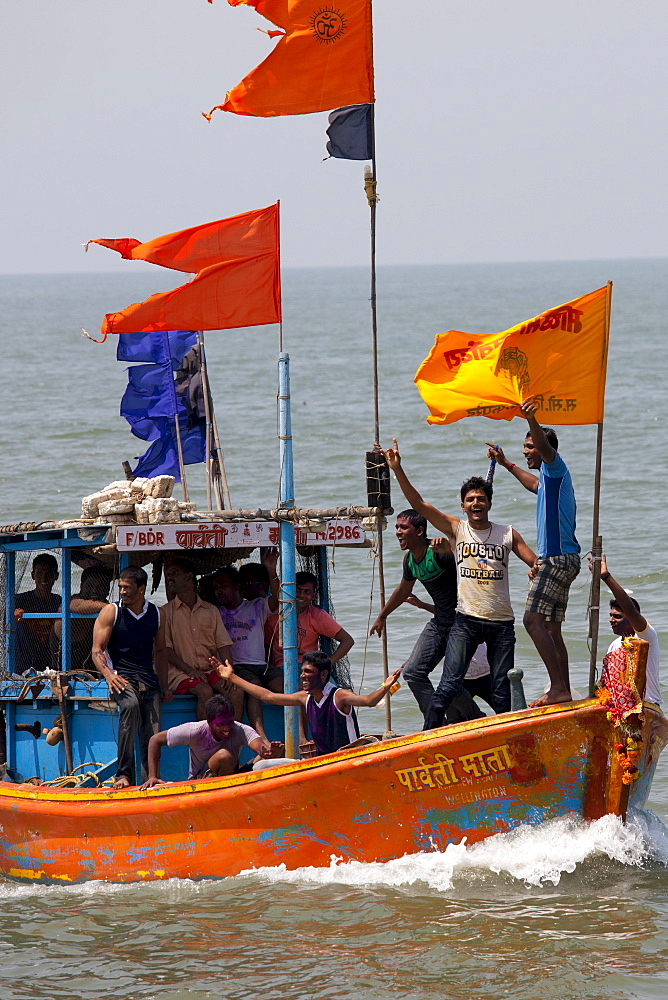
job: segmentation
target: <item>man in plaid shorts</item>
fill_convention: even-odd
[[[531,704],[532,708],[571,700],[567,651],[561,632],[571,584],[580,571],[580,547],[575,536],[576,516],[576,503],[570,474],[566,465],[558,453],[558,440],[553,428],[539,426],[536,419],[537,405],[528,399],[521,405],[521,412],[530,426],[522,449],[528,468],[540,470],[537,476],[507,460],[502,449],[491,445],[488,455],[513,474],[526,489],[537,494],[537,536],[538,562],[530,587],[523,621],[548,671],[550,682],[549,691]]]

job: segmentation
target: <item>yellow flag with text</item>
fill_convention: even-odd
[[[538,405],[537,417],[543,424],[598,424],[603,418],[608,343],[610,286],[606,286],[500,333],[480,336],[452,330],[438,336],[430,353],[420,366],[414,380],[430,412],[428,423],[445,425],[471,415],[508,420],[519,414],[520,403],[531,397]]]

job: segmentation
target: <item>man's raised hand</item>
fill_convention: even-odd
[[[538,410],[537,404],[531,399],[527,399],[520,405],[520,412],[525,419],[530,420],[535,417]]]
[[[387,449],[384,453],[389,466],[392,470],[396,470],[401,464],[401,457],[399,451],[397,439],[393,437],[393,448]]]

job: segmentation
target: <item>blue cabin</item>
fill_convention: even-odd
[[[94,667],[90,655],[95,614],[78,614],[71,609],[87,579],[86,570],[96,567],[106,570],[108,600],[115,600],[114,587],[118,573],[128,565],[144,565],[149,575],[148,591],[158,589],[170,542],[161,537],[162,549],[152,549],[161,525],[146,527],[139,550],[121,548],[115,526],[97,525],[82,527],[45,526],[32,530],[0,534],[0,576],[4,609],[4,641],[0,649],[0,774],[8,781],[65,782],[73,774],[79,784],[91,787],[114,776],[116,767],[117,706],[110,697],[107,685]],[[202,575],[232,561],[249,560],[253,547],[229,548],[200,547],[191,532],[184,532],[171,548],[188,555]],[[314,572],[319,581],[318,605],[330,611],[327,548],[300,548],[302,566]],[[195,698],[177,695],[162,706],[161,729],[195,720]],[[178,747],[162,752],[161,776],[167,780],[181,780],[187,776],[187,747]],[[283,709],[264,705],[265,728],[269,739],[284,739]],[[363,533],[352,544],[365,544]],[[233,536],[239,525],[227,526]],[[183,543],[189,533],[192,548]],[[139,778],[138,754],[134,765]]]

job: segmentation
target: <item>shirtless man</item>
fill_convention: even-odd
[[[533,570],[537,557],[512,525],[499,525],[490,521],[488,515],[492,505],[492,486],[479,477],[472,477],[463,484],[460,491],[461,505],[465,519],[447,515],[425,501],[406,476],[395,438],[394,448],[384,452],[405,497],[444,537],[440,542],[448,544],[455,557],[457,577],[457,609],[447,642],[443,674],[426,713],[424,729],[430,729],[442,725],[447,708],[463,689],[462,682],[472,657],[479,645],[485,642],[490,667],[492,703],[496,713],[508,711],[510,707],[510,691],[507,674],[514,664],[514,616],[509,596],[508,579],[508,559],[511,551]]]
[[[527,421],[529,429],[524,441],[523,453],[529,470],[538,470],[538,476],[508,461],[502,449],[489,444],[489,457],[508,470],[530,492],[537,494],[536,514],[538,553],[537,569],[529,588],[524,618],[524,625],[547,669],[550,681],[550,690],[530,705],[534,707],[571,700],[568,655],[561,631],[567,605],[570,586],[580,571],[580,547],[575,536],[576,504],[570,473],[558,451],[558,440],[553,428],[539,426],[536,419],[537,405],[528,399],[521,405],[521,412]]]

